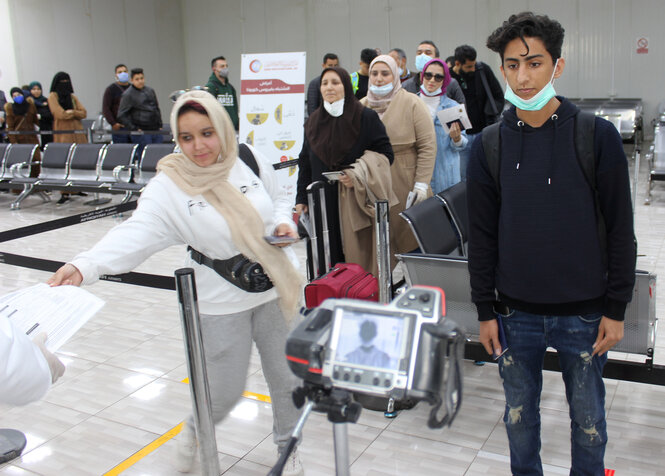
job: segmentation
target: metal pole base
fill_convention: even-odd
[[[0,429],[0,464],[10,461],[20,456],[27,443],[25,435],[20,431],[12,429]]]
[[[336,476],[350,476],[350,463],[348,443],[347,423],[333,423],[334,450],[335,454]]]

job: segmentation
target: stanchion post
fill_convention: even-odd
[[[379,302],[386,304],[392,300],[392,271],[390,265],[389,221],[389,204],[387,200],[378,200],[375,204],[375,229],[377,256],[379,291]]]
[[[347,423],[333,423],[333,431],[334,445],[336,469],[336,476],[350,476],[350,461],[348,443],[348,434]]]
[[[176,288],[178,296],[188,368],[188,372],[193,405],[193,412],[199,446],[202,474],[206,476],[219,476],[220,472],[215,434],[215,430],[212,413],[209,389],[198,307],[194,272],[193,268],[182,268],[175,271]]]

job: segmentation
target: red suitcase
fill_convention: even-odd
[[[349,298],[366,300],[371,301],[378,301],[379,295],[378,281],[372,274],[364,270],[360,265],[352,263],[337,263],[329,272],[305,286],[305,300],[307,309],[319,306],[323,301],[329,298]]]

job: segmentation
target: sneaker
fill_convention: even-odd
[[[185,424],[177,440],[177,446],[175,464],[177,470],[182,473],[189,473],[192,469],[195,462],[198,449],[198,444],[195,432],[191,429],[189,425]]]
[[[61,195],[60,199],[55,203],[59,205],[66,203],[64,202],[66,202],[70,199],[68,195]]]
[[[304,476],[304,471],[298,454],[298,450],[296,449],[291,452],[283,469],[282,476]]]

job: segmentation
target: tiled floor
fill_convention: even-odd
[[[23,407],[0,407],[0,426],[19,429],[26,433],[29,443],[22,457],[0,467],[0,475],[174,475],[173,460],[176,439],[159,438],[182,422],[190,408],[189,386],[182,382],[187,375],[175,293],[103,281],[87,289],[106,300],[107,304],[59,353],[67,365],[66,373],[42,401]],[[358,424],[348,426],[353,475],[509,475],[507,442],[502,420],[504,399],[495,365],[476,366],[466,361],[464,404],[452,427],[436,431],[426,428],[427,405],[423,404],[388,421],[382,414],[364,411]],[[607,380],[608,442],[606,465],[620,475],[665,475],[665,387]],[[276,458],[272,440],[271,405],[244,397],[231,415],[217,430],[220,467],[225,475],[265,475]],[[569,474],[569,422],[560,374],[546,371],[542,403],[543,435],[542,457],[547,475]],[[1,251],[65,261],[92,244],[121,219],[108,218],[0,244]],[[639,249],[638,267],[665,276],[665,186],[657,185],[651,206],[643,206],[645,171],[643,166],[636,213],[636,225]],[[334,475],[332,427],[322,415],[313,414],[306,424],[300,453],[307,475]],[[80,196],[61,207],[30,196],[20,211],[9,212],[8,206],[13,197],[0,193],[0,231],[90,210]],[[0,294],[47,279],[48,273],[0,264]],[[158,254],[139,267],[137,271],[168,275],[181,266],[184,249],[177,247]],[[258,358],[254,352],[246,389],[257,394],[267,393]],[[656,364],[665,364],[665,338],[661,337],[656,349]],[[665,291],[658,296],[658,309],[665,309]],[[629,358],[615,353],[614,358]]]

